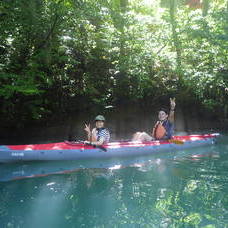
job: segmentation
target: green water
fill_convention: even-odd
[[[228,227],[228,137],[223,136],[217,145],[180,152],[174,155],[168,153],[162,156],[144,158],[144,162],[134,161],[123,167],[117,165],[111,168],[89,169],[72,169],[67,173],[62,173],[42,176],[34,178],[25,178],[0,182],[0,227],[25,228],[41,228],[94,227],[98,228],[107,227],[149,227],[202,227],[207,228]]]

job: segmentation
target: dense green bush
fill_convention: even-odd
[[[219,112],[220,118],[227,118],[228,106],[227,100],[228,76],[228,2],[224,0],[213,1],[205,0],[203,2],[174,0],[164,1],[117,0],[100,0],[96,1],[88,0],[15,0],[15,1],[0,1],[0,96],[1,102],[0,116],[9,122],[18,122],[22,123],[32,119],[44,119],[56,112],[61,113],[89,108],[95,105],[103,107],[117,103],[121,100],[132,101],[145,101],[149,99],[155,102],[162,97],[175,96],[184,104],[196,101],[209,110]]]

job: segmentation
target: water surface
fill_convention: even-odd
[[[50,228],[75,227],[125,227],[188,227],[221,228],[228,227],[228,136],[223,136],[215,146],[203,147],[192,150],[181,151],[176,153],[171,152],[165,154],[122,161],[123,163],[111,161],[107,161],[106,167],[96,168],[80,168],[77,163],[67,163],[55,165],[47,163],[52,172],[48,173],[44,165],[37,163],[6,165],[0,165],[1,172],[0,177],[0,227],[25,228],[36,228],[45,227]],[[25,174],[29,169],[30,175]],[[21,179],[13,180],[16,176]],[[32,171],[36,177],[32,177]]]

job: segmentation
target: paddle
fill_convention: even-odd
[[[85,141],[80,140],[78,141],[64,141],[66,144],[74,146],[80,144],[80,143],[91,146],[95,148],[101,149],[102,151],[107,152],[107,149],[101,145],[95,145],[89,142],[85,142]]]
[[[147,143],[150,142],[148,143],[155,141],[168,141],[170,143],[181,145],[185,144],[183,143],[185,142],[177,139],[170,139],[168,140],[158,140],[146,141]],[[137,142],[139,141],[126,140],[122,140],[118,142],[121,143],[126,143],[124,142],[128,143],[132,143]],[[145,142],[141,141],[139,142],[143,143]]]
[[[89,142],[84,142],[85,145],[87,145],[91,146],[95,148],[101,149],[102,151],[107,152],[107,149],[101,145],[95,145]]]
[[[174,139],[169,139],[171,140],[167,140],[171,143],[182,145],[184,144],[184,142],[180,140]]]

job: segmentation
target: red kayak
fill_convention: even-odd
[[[43,144],[15,145],[0,145],[0,162],[7,162],[30,161],[49,161],[74,160],[99,158],[107,158],[120,157],[135,156],[151,154],[174,150],[179,150],[214,144],[216,139],[219,134],[215,133],[213,134],[196,135],[180,136],[174,136],[171,140],[161,141],[140,142],[136,141],[118,142],[113,142],[100,146],[94,146],[85,144],[81,142],[63,142]]]

